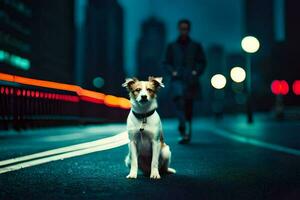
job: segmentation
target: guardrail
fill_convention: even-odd
[[[118,97],[84,89],[76,85],[67,84],[29,78],[8,74],[0,73],[0,129],[6,129],[10,128],[21,129],[36,127],[67,124],[110,122],[124,120],[130,108],[130,103],[128,99],[122,97]]]

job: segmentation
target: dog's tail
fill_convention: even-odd
[[[176,170],[172,168],[169,167],[167,170],[167,173],[171,174],[175,174],[176,172]]]
[[[130,167],[130,155],[129,154],[126,156],[124,162],[125,160],[125,165],[128,167]]]

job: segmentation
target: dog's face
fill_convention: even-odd
[[[133,99],[141,105],[145,104],[152,101],[152,100],[156,98],[157,90],[158,92],[159,88],[164,87],[164,85],[162,82],[162,78],[160,77],[153,77],[149,76],[148,81],[140,81],[136,78],[127,78],[123,84],[121,86],[126,87],[129,92],[129,95],[131,99]]]

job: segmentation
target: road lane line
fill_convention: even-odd
[[[6,165],[22,162],[35,159],[49,156],[64,153],[79,150],[96,146],[102,145],[113,142],[119,137],[120,137],[120,134],[123,135],[125,134],[127,137],[127,132],[125,131],[113,136],[100,139],[95,141],[78,144],[59,148],[45,151],[28,155],[10,159],[0,161],[0,167]]]
[[[238,135],[235,134],[225,130],[213,127],[209,130],[213,133],[223,137],[229,139],[243,143],[249,144],[267,149],[283,153],[292,154],[290,155],[300,156],[300,150],[295,149],[284,146],[279,145],[265,142],[251,138]]]
[[[129,141],[127,136],[127,132],[124,132],[112,137],[114,137],[114,140],[108,143],[103,144],[84,149],[79,150],[65,153],[57,155],[53,155],[51,156],[38,159],[20,163],[18,164],[12,165],[2,168],[0,168],[0,174],[21,169],[38,165],[54,161],[61,160],[68,158],[79,156],[91,153],[110,149],[118,147],[127,144]]]
[[[127,135],[127,131],[122,133],[118,134],[118,136],[113,142],[92,147],[75,151],[65,153],[51,156],[34,160],[21,163],[9,166],[2,168],[0,168],[0,174],[1,174],[26,168],[46,163],[65,159],[75,157],[92,153],[106,150],[114,148],[125,145],[129,142]]]

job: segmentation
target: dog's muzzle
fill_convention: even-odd
[[[149,102],[148,101],[148,99],[146,95],[142,95],[141,98],[142,99],[138,102],[143,103]]]

